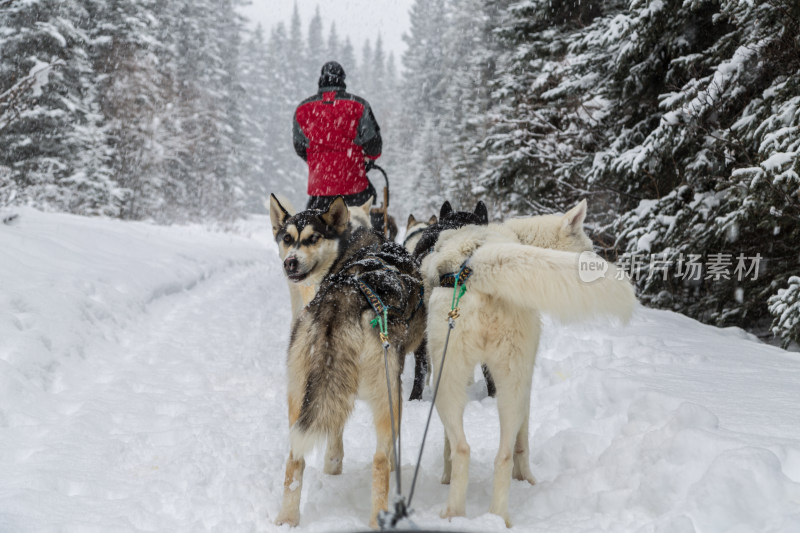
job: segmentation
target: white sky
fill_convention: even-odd
[[[296,0],[302,24],[304,35],[307,33],[308,25],[318,5],[323,22],[323,36],[327,40],[331,22],[335,22],[337,33],[342,41],[348,35],[353,45],[356,57],[360,60],[363,43],[368,37],[373,45],[379,32],[382,36],[385,53],[394,52],[396,63],[399,69],[404,46],[401,36],[408,28],[409,22],[408,11],[414,0]],[[267,33],[274,24],[283,21],[288,25],[291,19],[295,2],[291,0],[251,0],[252,4],[243,9],[244,14],[256,22],[260,22]]]

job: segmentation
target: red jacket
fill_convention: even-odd
[[[364,158],[376,159],[381,155],[382,142],[379,127],[368,103],[360,97],[350,94],[340,87],[322,87],[317,94],[303,101],[294,112],[293,139],[295,150],[308,164],[309,176],[307,192],[309,196],[328,196],[357,194],[368,187]]]

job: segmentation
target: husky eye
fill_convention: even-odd
[[[283,238],[283,242],[288,245],[292,244],[293,240],[293,239],[290,234],[285,234]]]
[[[309,239],[309,244],[314,245],[312,244],[316,244],[321,238],[321,235],[317,233],[314,233]]]

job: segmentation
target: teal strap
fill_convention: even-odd
[[[388,309],[384,306],[383,312],[383,316],[376,313],[376,317],[370,322],[373,328],[378,328],[381,339],[384,342],[388,342]]]
[[[472,270],[464,264],[458,273],[455,274],[453,288],[454,288],[451,306],[451,311],[455,311],[458,307],[461,298],[465,293],[467,289],[465,284],[467,280],[472,274]]]

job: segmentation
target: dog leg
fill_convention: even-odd
[[[284,491],[281,509],[275,521],[277,525],[287,524],[294,527],[298,525],[300,516],[299,510],[305,464],[304,457],[295,458],[291,450],[286,465],[284,483]],[[302,394],[300,390],[290,388],[287,400],[289,427],[293,426],[299,417],[302,403]],[[290,373],[292,369],[290,365]]]
[[[299,510],[304,468],[305,462],[303,457],[296,459],[290,451],[286,466],[284,485],[284,491],[281,509],[275,522],[278,525],[287,524],[291,526],[297,526],[299,522],[300,514]]]
[[[451,448],[450,487],[447,507],[442,516],[446,518],[465,515],[465,504],[470,457],[470,448],[467,442],[463,426],[463,415],[467,400],[465,388],[467,373],[472,371],[472,367],[453,364],[442,375],[439,394],[436,403],[437,411],[443,423]],[[447,476],[448,470],[446,465],[443,479]]]
[[[515,376],[509,373],[504,375],[497,393],[497,403],[500,420],[500,443],[494,464],[494,477],[492,501],[490,507],[490,512],[503,518],[507,527],[511,527],[508,511],[508,497],[514,463],[514,445],[523,423],[523,419],[529,412],[525,405],[530,403],[529,386],[524,386],[525,379],[519,375]]]
[[[529,426],[529,411],[530,405],[527,401],[528,412],[524,418],[522,425],[517,435],[514,449],[513,468],[512,477],[517,480],[526,481],[533,485],[536,481],[531,471],[529,453],[529,438],[528,434]]]
[[[469,470],[470,454],[470,449],[463,430],[463,406],[457,419],[447,424],[445,429],[449,436],[450,441],[455,443],[451,455],[451,479],[446,510],[442,514],[443,518],[465,515],[465,504]]]
[[[400,411],[398,386],[399,382],[399,359],[393,356],[394,347],[391,348],[389,362],[389,374],[392,387],[392,412],[390,413],[387,391],[385,370],[382,350],[371,353],[367,352],[362,358],[361,378],[360,393],[371,409],[376,433],[376,451],[373,457],[370,527],[377,528],[378,524],[377,519],[379,512],[388,509],[389,484],[393,453],[392,432],[392,422],[397,432],[400,426]]]
[[[445,434],[444,441],[444,447],[443,456],[444,462],[443,473],[441,477],[441,484],[450,484],[452,471],[451,451],[451,447],[450,442]]]
[[[329,435],[328,435],[324,469],[324,473],[331,475],[338,475],[342,473],[343,449],[343,427],[338,431]]]
[[[426,376],[430,376],[428,369],[428,360],[425,341],[423,341],[414,353],[415,361],[414,384],[410,395],[409,400],[421,400],[424,387],[425,386]]]
[[[393,458],[391,422],[387,402],[373,402],[373,411],[377,441],[376,451],[373,458],[372,479],[372,505],[370,519],[370,526],[374,529],[378,527],[377,517],[380,512],[388,509],[388,500],[391,463],[390,457]],[[395,428],[399,420],[399,413],[396,405],[394,405]]]

